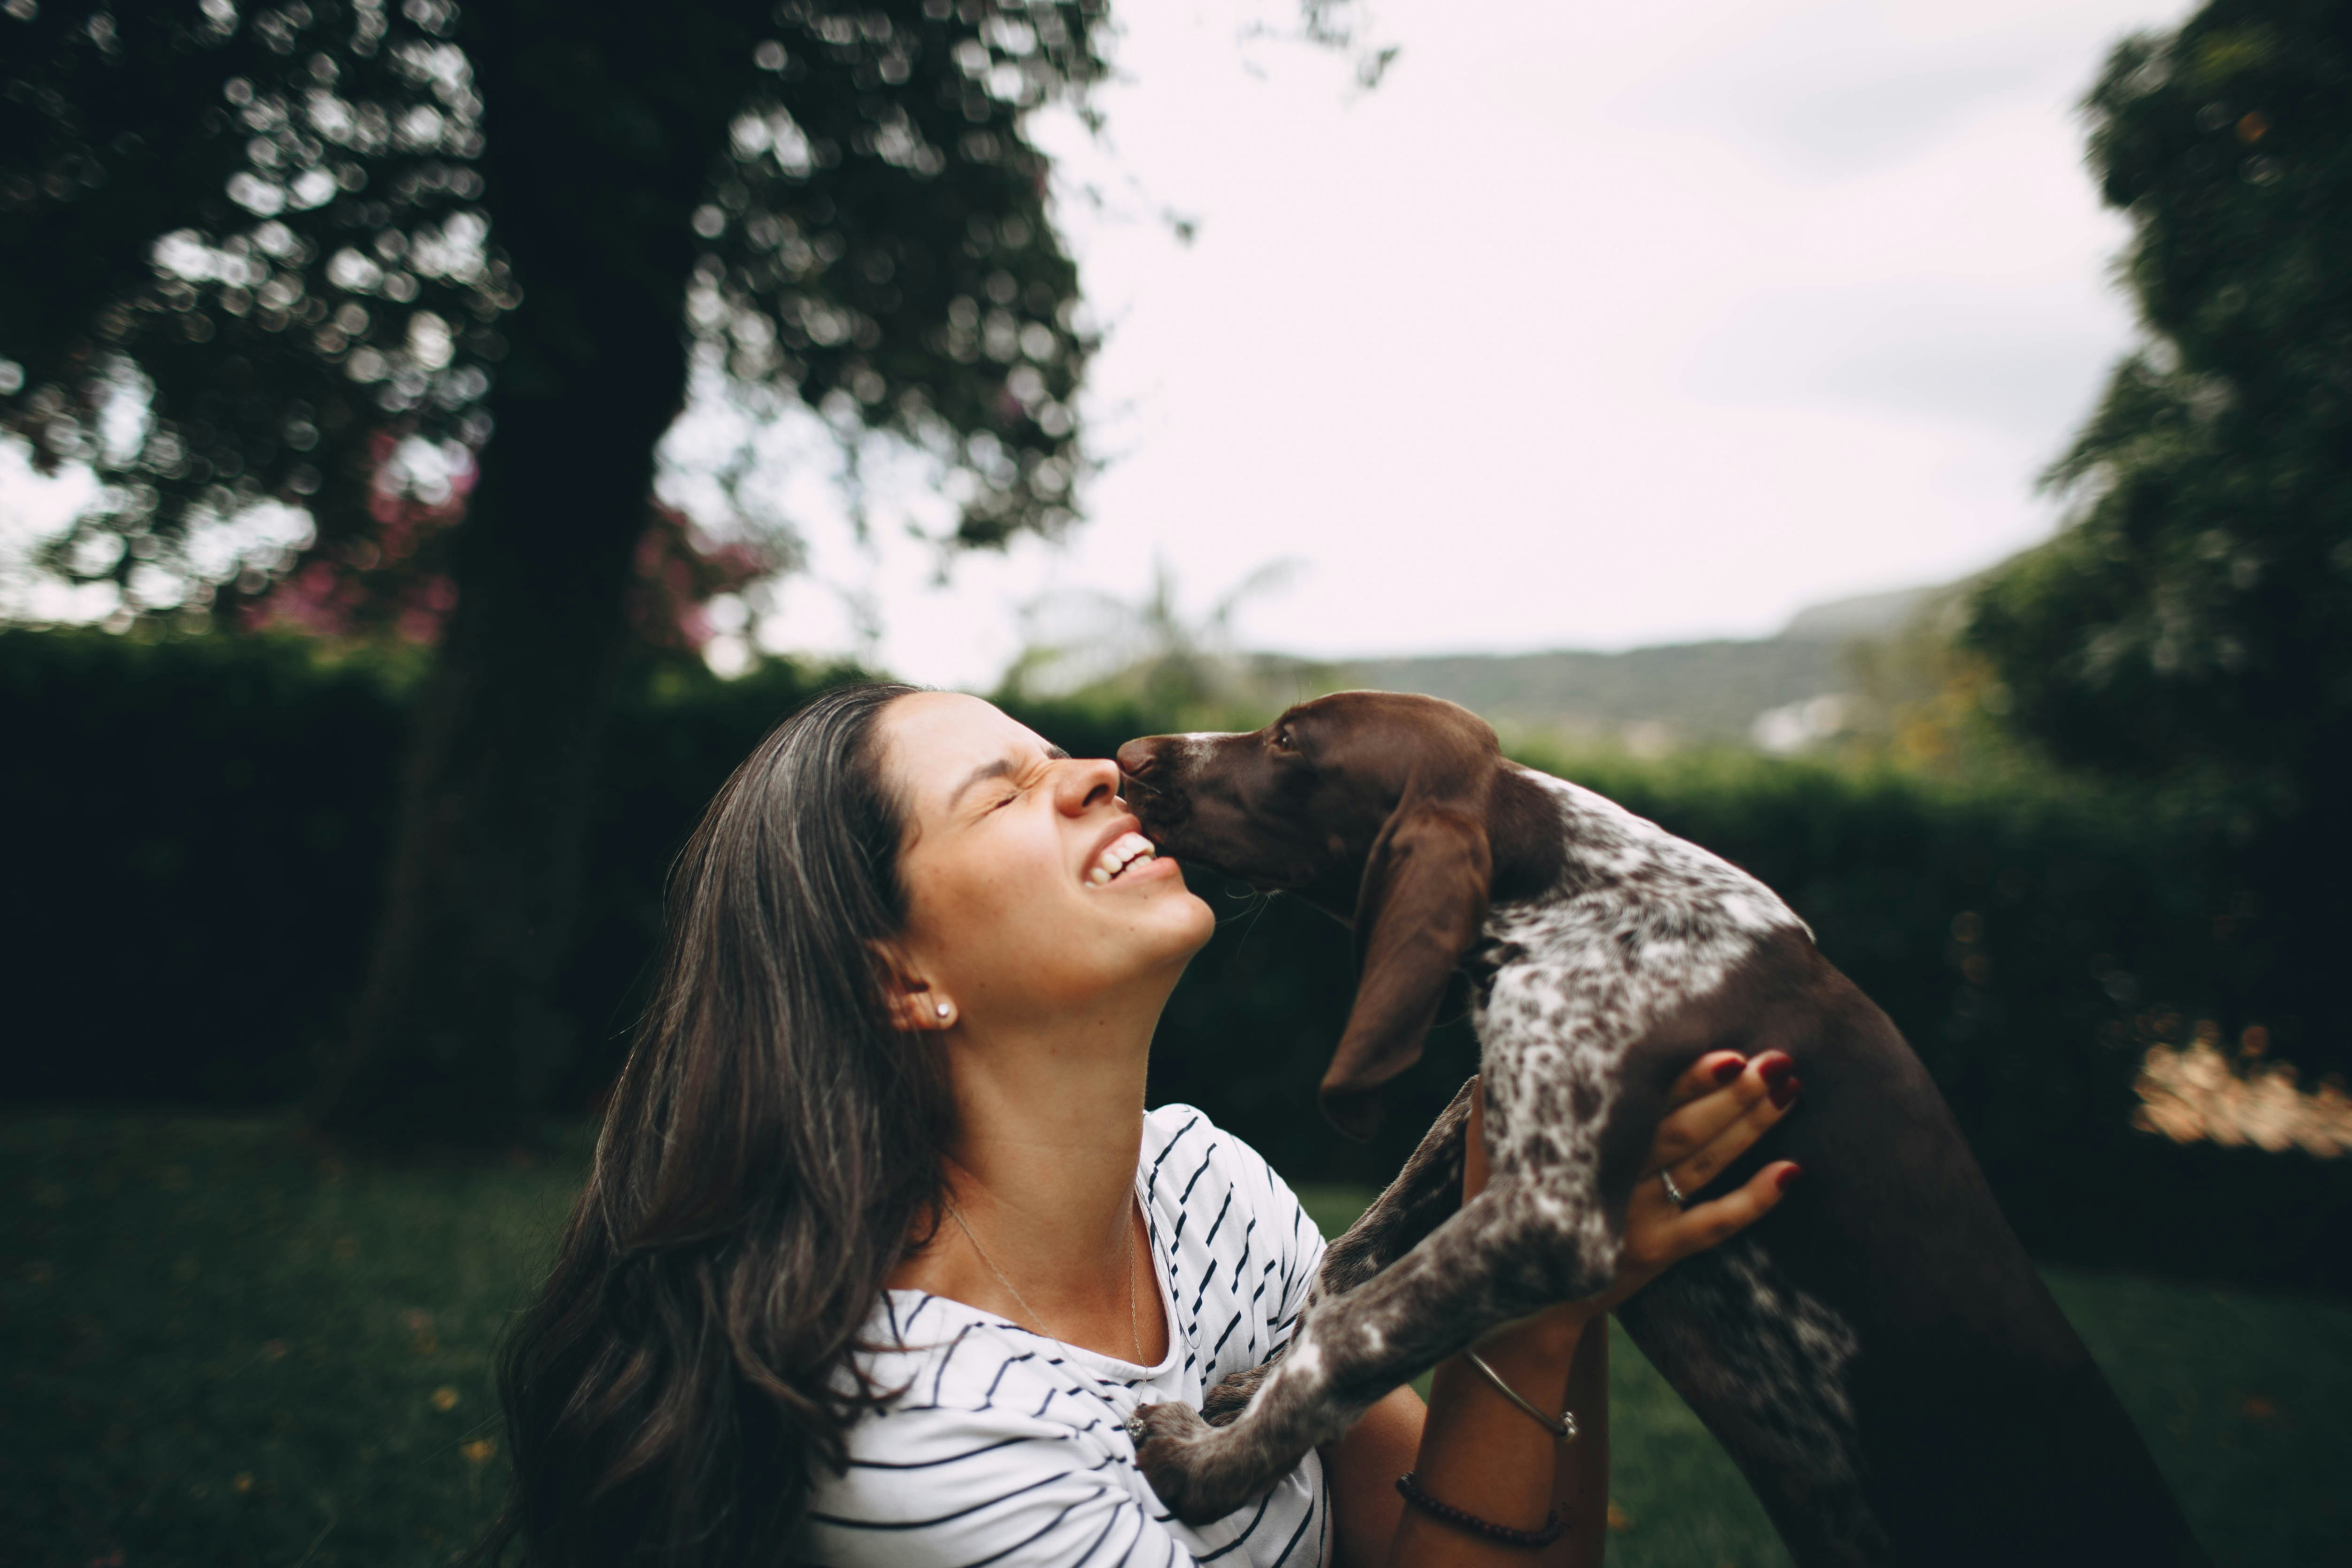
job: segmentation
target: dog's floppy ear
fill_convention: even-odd
[[[1481,778],[1439,794],[1411,791],[1382,827],[1370,855],[1354,918],[1360,978],[1348,1025],[1318,1091],[1326,1115],[1350,1138],[1368,1139],[1381,1122],[1380,1086],[1416,1062],[1454,967],[1478,936],[1487,912],[1492,861],[1483,807],[1491,773],[1481,768]]]

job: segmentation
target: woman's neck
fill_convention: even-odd
[[[942,1216],[929,1244],[894,1275],[892,1284],[952,1297],[1065,1341],[1128,1360],[1141,1351],[1147,1364],[1160,1359],[1166,1342],[1160,1301],[1132,1193],[1141,1140],[1146,1059],[1156,1007],[1149,1019],[1124,1018],[1115,1009],[1094,1010],[1043,1027],[958,1030],[945,1040],[958,1113],[958,1132],[942,1162],[954,1216]]]

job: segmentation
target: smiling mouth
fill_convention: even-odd
[[[1131,869],[1153,863],[1158,854],[1150,841],[1139,832],[1129,831],[1112,841],[1097,856],[1087,873],[1087,881],[1093,886],[1106,886],[1118,880]]]

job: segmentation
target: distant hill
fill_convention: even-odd
[[[1570,740],[1607,741],[1651,753],[1690,745],[1764,745],[1772,749],[1793,749],[1835,731],[1851,681],[1843,652],[1853,642],[1892,637],[1940,591],[1922,588],[1845,599],[1802,610],[1775,637],[1659,645],[1611,653],[1567,651],[1516,655],[1459,655],[1359,660],[1317,672],[1322,690],[1351,685],[1423,693],[1463,704],[1507,731],[1549,734]]]

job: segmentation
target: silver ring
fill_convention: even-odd
[[[1679,1188],[1669,1169],[1661,1171],[1661,1179],[1667,1197],[1679,1208],[1689,1208],[1692,1198]]]

